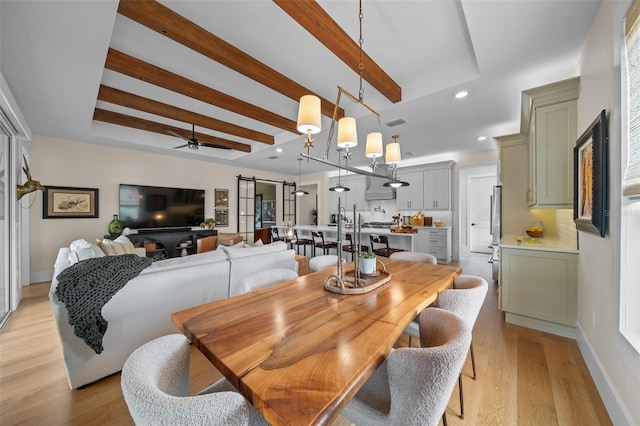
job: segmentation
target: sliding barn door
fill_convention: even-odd
[[[254,243],[256,212],[255,199],[256,191],[256,182],[255,178],[250,178],[238,176],[238,202],[237,215],[238,231],[243,237],[245,242]]]

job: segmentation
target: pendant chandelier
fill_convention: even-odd
[[[301,181],[301,166],[302,158],[298,158],[299,166],[299,172],[297,189],[294,191],[290,193],[297,196],[305,195],[309,195],[307,194],[309,193],[301,189],[300,185]]]
[[[340,176],[341,169],[342,168],[338,167],[338,183],[336,186],[332,187],[329,188],[329,191],[338,192],[343,192],[350,191],[350,188],[341,185]],[[340,156],[339,158],[339,162],[338,166],[340,166]],[[338,151],[342,151],[342,148],[339,148]]]
[[[324,152],[322,158],[317,158],[310,155],[310,149],[314,147],[311,135],[321,132],[321,105],[319,97],[312,95],[305,95],[301,97],[299,106],[297,126],[297,131],[308,134],[304,146],[307,150],[307,154],[301,153],[302,157],[335,167],[363,175],[381,178],[388,181],[383,186],[397,187],[410,185],[397,179],[397,165],[400,160],[400,146],[397,141],[398,135],[394,136],[394,142],[387,144],[385,161],[392,176],[375,173],[379,166],[378,159],[383,156],[383,140],[379,113],[364,102],[363,75],[364,66],[362,58],[363,51],[362,24],[363,17],[362,8],[362,0],[359,1],[359,22],[360,26],[359,49],[359,78],[360,84],[359,93],[357,98],[342,87],[338,86],[338,92]],[[370,172],[348,166],[351,155],[350,149],[358,145],[356,118],[346,116],[337,120],[339,106],[342,95],[367,109],[377,117],[378,130],[368,134],[366,140],[365,156],[371,159]],[[340,158],[337,165],[328,159],[336,122],[338,126],[336,142],[340,157],[341,153],[345,160],[345,166],[340,165]],[[338,188],[342,185],[330,189]]]

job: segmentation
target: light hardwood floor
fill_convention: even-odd
[[[466,417],[460,420],[457,388],[453,393],[447,409],[448,424],[453,425],[607,425],[611,423],[575,341],[504,323],[502,314],[498,311],[496,286],[490,283],[490,289],[473,332],[473,337],[479,379],[471,380],[471,363],[468,359],[463,372]],[[70,390],[67,383],[59,340],[47,296],[49,282],[24,287],[22,303],[0,334],[0,425],[133,425],[120,390],[120,375],[116,374],[90,385],[82,390]],[[196,392],[221,376],[197,350],[192,349],[191,370],[191,389]],[[406,346],[409,340],[403,335],[395,346]],[[351,425],[345,419],[339,418],[333,426]],[[465,266],[463,258],[462,268],[467,272],[473,270]]]

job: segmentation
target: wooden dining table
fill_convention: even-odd
[[[453,279],[462,272],[458,266],[425,264],[384,258],[383,262],[391,276],[390,282],[368,293],[353,295],[335,294],[324,289],[325,278],[336,273],[336,266],[282,283],[238,296],[201,305],[171,314],[172,321],[212,363],[253,405],[273,425],[305,425],[330,424],[387,356],[400,335],[414,317],[437,299],[437,294],[452,285]],[[353,270],[353,264],[345,264],[344,271]]]

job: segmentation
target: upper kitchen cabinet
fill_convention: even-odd
[[[577,102],[579,87],[579,77],[570,79],[529,90],[523,92],[523,122],[527,124],[529,149],[528,186],[526,196],[529,208],[546,209],[573,208],[573,151],[577,138]]]
[[[424,209],[423,171],[414,172],[403,174],[399,176],[399,180],[409,182],[409,186],[400,187],[396,189],[396,208],[400,210],[403,209],[415,209],[420,210]]]
[[[429,210],[449,210],[451,207],[451,167],[447,167],[447,168],[425,171],[423,177],[423,184],[424,209]]]
[[[435,163],[398,169],[399,180],[408,182],[410,186],[400,187],[396,189],[396,208],[399,210],[449,210],[451,207],[451,181],[453,161],[447,161],[448,162]]]

